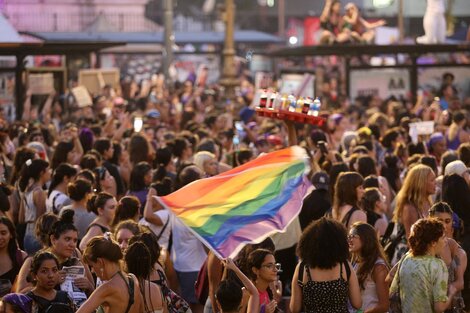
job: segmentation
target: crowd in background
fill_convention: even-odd
[[[458,94],[451,73],[444,75],[439,94],[421,93],[417,100],[370,97],[350,101],[331,92],[324,95],[322,109],[329,114],[324,128],[256,116],[252,103],[256,93],[252,77],[243,74],[234,99],[224,100],[224,89],[218,85],[205,85],[194,78],[166,89],[162,76],[155,75],[150,89],[143,94],[138,83],[119,90],[106,86],[93,99],[93,105],[80,107],[70,93],[37,96],[27,92],[20,121],[0,120],[0,290],[5,312],[31,312],[31,306],[44,313],[53,308],[62,312],[138,312],[276,312],[282,308],[296,312],[386,312],[399,299],[404,312],[463,312],[465,302],[470,309],[470,271],[466,271],[470,240],[470,102]],[[244,247],[235,260],[219,260],[177,219],[157,202],[154,196],[164,196],[196,180],[216,175],[254,159],[259,155],[296,144],[306,148],[312,168],[309,177],[316,188],[305,199],[298,221],[299,231]],[[72,282],[77,290],[72,295],[60,290],[67,282],[67,267],[79,266],[85,271]],[[434,132],[428,135],[410,133],[410,124],[421,121],[435,121]],[[205,280],[208,285],[194,289],[195,282]]]

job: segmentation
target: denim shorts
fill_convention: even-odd
[[[37,251],[39,251],[42,247],[41,243],[39,242],[34,234],[35,223],[28,223],[26,227],[26,230],[23,243],[24,243],[24,249],[28,254],[30,256],[34,255]]]
[[[198,304],[199,302],[196,297],[195,292],[195,283],[197,280],[198,272],[182,272],[176,271],[176,272],[180,286],[181,293],[181,297],[185,300],[190,304]]]

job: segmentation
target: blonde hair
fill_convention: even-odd
[[[211,160],[211,159],[215,159],[215,155],[213,153],[206,151],[200,151],[195,154],[193,158],[193,163],[199,168],[203,171],[204,171],[204,163]]]
[[[397,223],[400,219],[403,212],[404,206],[408,204],[414,206],[420,213],[424,214],[432,202],[426,190],[427,183],[429,178],[429,174],[434,174],[433,170],[428,166],[419,164],[412,167],[406,176],[402,187],[398,193],[396,199],[396,206],[393,219]]]

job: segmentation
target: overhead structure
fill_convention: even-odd
[[[346,87],[347,95],[350,95],[350,75],[352,70],[367,69],[377,69],[392,68],[396,69],[400,68],[408,70],[410,75],[410,90],[414,99],[416,99],[418,86],[418,68],[433,67],[470,67],[470,64],[453,63],[437,64],[418,64],[418,58],[424,55],[434,53],[443,53],[470,52],[470,43],[445,44],[432,44],[426,45],[408,44],[386,45],[336,45],[332,46],[326,45],[285,48],[276,50],[268,54],[270,56],[274,58],[296,58],[310,56],[324,56],[335,55],[345,58],[346,81]],[[373,65],[367,64],[355,65],[351,64],[352,57],[365,56],[394,56],[397,60],[399,55],[407,55],[410,61],[402,64],[397,62],[393,65]],[[276,64],[279,62],[272,62]]]

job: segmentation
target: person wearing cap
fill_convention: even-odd
[[[146,124],[153,127],[157,127],[159,124],[159,120],[161,115],[159,111],[156,109],[152,109],[148,111],[147,112],[145,116],[146,116]]]
[[[331,208],[331,204],[329,192],[329,186],[330,180],[327,172],[320,171],[315,173],[312,177],[311,181],[315,188],[308,196],[304,199],[301,211],[299,215],[299,220],[302,231],[313,221],[320,219]]]
[[[446,165],[444,173],[445,176],[449,176],[453,174],[456,174],[464,178],[468,185],[470,186],[470,169],[466,167],[466,165],[460,160],[456,160]]]
[[[32,313],[32,306],[33,300],[29,297],[23,294],[17,293],[12,293],[5,295],[2,299],[0,308],[0,312],[9,313]]]

